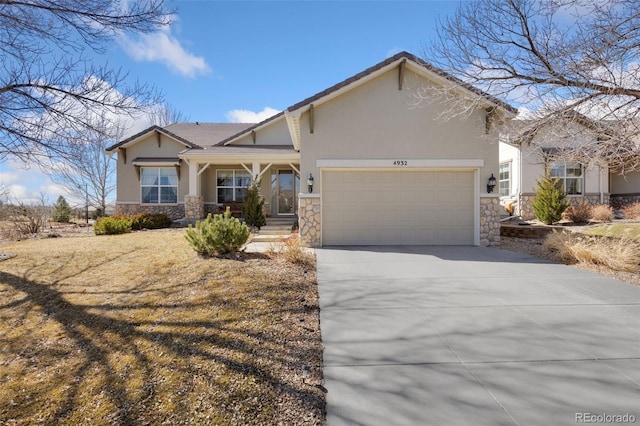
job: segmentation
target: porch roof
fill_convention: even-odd
[[[204,149],[189,149],[181,152],[178,157],[188,160],[193,160],[198,162],[219,163],[242,162],[256,161],[281,162],[287,163],[300,161],[300,153],[294,149],[291,145],[231,145],[229,146],[218,146],[208,147]]]

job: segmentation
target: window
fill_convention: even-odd
[[[498,181],[499,189],[499,196],[510,196],[510,176],[511,162],[506,162],[499,165],[499,183]]]
[[[177,204],[178,182],[177,173],[175,168],[145,167],[141,169],[141,199],[143,204]]]
[[[237,201],[244,201],[246,194],[246,188],[251,185],[251,174],[244,170],[218,170],[217,173],[216,183],[217,193],[217,203],[223,203]]]
[[[553,162],[550,166],[550,172],[552,177],[559,178],[562,188],[567,195],[578,195],[583,194],[583,170],[581,164],[573,162]]]

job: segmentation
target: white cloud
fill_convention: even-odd
[[[178,39],[171,34],[171,28],[168,26],[158,32],[147,34],[142,34],[136,39],[124,34],[119,35],[118,42],[120,45],[131,58],[137,61],[161,62],[174,72],[192,78],[199,74],[208,74],[211,70],[203,57],[195,55],[185,50]]]
[[[238,109],[227,112],[225,116],[229,122],[236,123],[257,123],[262,121],[275,115],[281,111],[279,111],[270,107],[265,107],[262,111],[258,112],[254,112],[249,110]]]
[[[7,197],[10,202],[21,202],[27,204],[39,203],[43,195],[47,203],[53,204],[61,194],[73,206],[80,206],[84,205],[84,201],[83,197],[68,193],[64,187],[54,183],[43,173],[22,163],[15,161],[8,161],[0,165],[0,187],[6,187],[9,192]]]

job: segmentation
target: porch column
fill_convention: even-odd
[[[259,162],[253,162],[252,165],[252,182],[253,180],[254,179],[260,179],[261,171]]]
[[[204,215],[204,197],[200,193],[200,177],[198,174],[199,164],[192,160],[189,164],[189,190],[184,199],[185,213],[185,218],[191,220],[203,219]]]
[[[189,163],[189,188],[188,195],[200,195],[200,177],[198,173],[200,164],[192,160]]]

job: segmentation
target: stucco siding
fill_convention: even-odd
[[[486,191],[486,181],[490,175],[498,172],[498,147],[497,134],[485,135],[485,111],[478,111],[465,119],[455,117],[449,120],[437,119],[443,109],[436,103],[425,103],[417,107],[411,105],[415,88],[420,84],[431,84],[429,81],[408,70],[406,78],[407,83],[402,91],[398,90],[398,74],[396,69],[375,78],[343,95],[318,106],[314,110],[314,134],[310,133],[309,112],[304,113],[301,120],[301,172],[304,179],[311,173],[320,178],[320,173],[315,160],[324,159],[390,159],[405,160],[428,159],[483,159],[485,164],[480,170],[480,191]],[[320,193],[322,189],[321,179],[316,179],[314,191]]]
[[[256,138],[255,145],[292,145],[292,141],[285,118],[277,118],[275,122],[256,131]],[[233,143],[235,145],[254,145],[253,136],[250,131],[249,133]]]
[[[546,174],[547,169],[544,162],[538,150],[530,147],[523,148],[522,193],[533,193],[537,187],[536,181]],[[607,170],[603,167],[596,164],[583,166],[584,174],[584,192],[587,194],[608,193],[609,183],[609,178]]]
[[[621,176],[619,172],[612,172],[610,176],[611,182],[610,186],[610,190],[612,194],[636,194],[640,193],[640,172],[636,171],[637,172],[629,172]]]
[[[160,140],[160,146],[158,146],[158,142],[157,135],[153,134],[143,140],[133,145],[126,148],[126,165],[124,162],[124,158],[121,154],[117,153],[117,201],[123,203],[140,202],[140,182],[134,166],[132,164],[135,158],[144,157],[155,157],[177,158],[179,152],[185,149],[185,146],[163,135]],[[181,202],[188,191],[188,166],[182,162],[180,169],[180,177],[178,183],[178,202]]]
[[[509,197],[517,194],[521,191],[520,184],[520,153],[518,148],[500,141],[499,148],[499,157],[500,163],[510,163],[510,186]],[[495,178],[498,178],[497,174]]]

